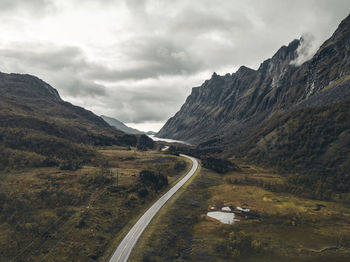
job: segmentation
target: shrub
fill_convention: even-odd
[[[139,140],[137,144],[137,149],[142,150],[153,149],[155,145],[154,141],[146,135],[141,135],[139,138]]]
[[[126,134],[120,138],[120,142],[124,145],[132,146],[136,146],[137,142],[137,137],[134,135],[130,134]]]
[[[71,160],[69,160],[61,162],[60,166],[58,167],[62,170],[69,170],[74,171],[80,169],[82,166],[80,162],[75,161]]]
[[[260,252],[262,249],[262,245],[260,241],[253,239],[249,236],[242,230],[241,231],[233,232],[229,233],[227,244],[227,251],[229,252],[232,257],[237,257],[246,254],[250,254],[256,252]]]
[[[148,194],[149,193],[147,189],[145,188],[140,188],[138,191],[138,195],[143,198],[144,196],[145,198]]]
[[[238,166],[232,162],[228,160],[215,158],[211,157],[207,157],[209,158],[205,158],[201,159],[202,161],[203,166],[208,169],[210,169],[222,174],[225,173],[232,171],[237,171],[241,169]]]
[[[140,172],[139,177],[140,181],[145,185],[150,187],[155,190],[159,190],[165,186],[168,185],[168,181],[167,177],[159,173],[157,176],[153,171],[145,170],[144,170]]]

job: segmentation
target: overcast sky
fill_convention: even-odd
[[[0,0],[0,71],[34,74],[55,87],[64,99],[74,104],[82,106],[99,115],[103,114],[115,118],[144,130],[158,130],[166,120],[177,112],[194,86],[199,86],[215,72],[219,74],[234,73],[242,64],[256,69],[262,61],[270,57],[282,46],[303,35],[309,39],[310,54],[333,33],[340,21],[350,13],[350,0],[175,0],[46,0]]]

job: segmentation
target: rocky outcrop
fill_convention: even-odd
[[[210,80],[205,81],[200,87],[195,87],[180,110],[171,118],[167,122],[156,136],[188,141],[197,144],[208,140],[217,141],[224,139],[231,142],[240,141],[256,127],[277,112],[289,111],[296,108],[312,106],[320,103],[316,96],[326,103],[330,103],[349,97],[348,86],[350,70],[349,48],[350,44],[350,15],[339,26],[331,38],[324,43],[310,60],[300,65],[294,63],[298,55],[298,49],[303,47],[303,39],[293,41],[287,46],[281,47],[272,58],[264,61],[256,71],[243,66],[235,73],[221,76],[214,73]]]

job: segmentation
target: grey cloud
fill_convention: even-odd
[[[44,68],[47,70],[59,70],[63,69],[67,67],[76,68],[80,68],[85,67],[88,65],[81,50],[77,47],[65,47],[43,46],[28,46],[16,45],[10,49],[0,49],[0,56],[18,60],[23,63],[27,63],[37,67]]]
[[[87,81],[74,76],[68,73],[63,78],[61,74],[61,76],[57,78],[55,77],[52,78],[52,81],[55,82],[55,86],[59,87],[63,92],[64,95],[70,97],[95,97],[97,96],[104,97],[108,95],[108,93],[106,89],[103,85],[97,84],[92,81]]]
[[[115,108],[116,108],[111,114],[122,121],[126,122],[141,123],[147,121],[166,121],[168,115],[175,113],[177,104],[183,102],[184,96],[181,89],[171,88],[173,89],[165,88],[162,86],[151,86],[145,86],[142,88],[132,88],[125,86],[115,87],[115,95],[110,98],[106,98],[105,104],[111,108]],[[117,109],[115,105],[118,105]]]
[[[0,57],[15,60],[20,63],[43,69],[47,71],[51,70],[56,72],[60,70],[70,70],[71,74],[79,74],[83,77],[90,80],[117,81],[128,79],[135,80],[140,79],[155,78],[166,75],[184,75],[194,73],[201,69],[201,65],[199,61],[193,61],[188,52],[167,41],[149,38],[150,39],[135,39],[132,44],[125,43],[121,48],[122,52],[127,56],[128,60],[134,61],[137,65],[132,68],[124,69],[121,65],[121,68],[109,68],[103,65],[88,61],[85,55],[80,48],[76,47],[36,46],[30,46],[16,45],[9,49],[0,49]]]
[[[205,33],[206,34],[209,32],[226,32],[229,34],[233,34],[235,29],[245,30],[252,27],[252,23],[245,13],[241,12],[238,10],[231,10],[228,8],[222,8],[221,4],[207,9],[199,8],[195,5],[187,7],[184,11],[178,13],[175,17],[170,20],[169,30],[174,32],[187,33],[191,34],[194,36]]]
[[[35,74],[54,85],[55,87],[60,89],[64,95],[71,96],[103,96],[107,94],[104,86],[96,83],[93,80],[84,78],[84,72],[90,68],[94,67],[94,65],[87,62],[82,51],[76,47],[66,47],[44,46],[32,47],[34,46],[25,47],[20,45],[16,45],[11,49],[0,49],[0,57],[2,61],[0,64],[3,68],[17,68],[17,71],[24,73]],[[7,60],[7,64],[3,62]]]
[[[131,12],[135,12],[138,15],[145,15],[146,4],[146,0],[126,0],[124,1],[126,5]]]
[[[94,46],[95,32],[91,32],[91,38],[81,44],[89,48],[83,49],[75,41],[72,46],[43,44],[38,36],[38,42],[28,47],[20,37],[17,45],[2,45],[0,52],[0,70],[29,73],[37,75],[57,88],[67,100],[79,101],[80,105],[114,116],[126,122],[165,121],[180,108],[196,79],[196,85],[200,85],[208,72],[227,73],[228,68],[238,68],[241,64],[256,68],[261,62],[270,57],[283,45],[307,32],[311,32],[314,36],[313,41],[306,41],[299,51],[300,63],[309,58],[312,53],[335,29],[339,23],[349,12],[350,4],[349,0],[298,0],[292,1],[270,0],[259,1],[253,0],[237,1],[225,0],[221,1],[213,0],[190,1],[186,0],[169,1],[159,0],[89,0],[85,1],[69,0],[74,7],[91,13],[108,11],[108,15],[123,8],[126,21],[119,21],[118,13],[114,16],[116,25],[121,24],[121,29],[117,25],[113,36],[109,37],[106,46]],[[55,10],[55,18],[59,22],[61,10],[55,9],[59,0],[46,1],[42,0],[25,1],[15,0],[1,0],[0,5],[0,13],[13,14],[18,11],[35,14],[46,15]],[[104,63],[100,64],[91,58],[96,58],[96,53],[102,56]],[[82,52],[90,49],[98,51],[92,55]],[[36,23],[34,16],[29,22]],[[6,40],[6,34],[1,37]]]
[[[32,0],[28,1],[18,0],[1,0],[0,3],[0,13],[7,13],[12,12],[19,11],[30,14],[30,15],[34,15],[37,17],[46,15],[46,13],[54,10],[54,4],[52,0]]]
[[[121,52],[131,61],[133,61],[137,64],[132,68],[125,69],[121,68],[109,69],[96,65],[90,68],[90,72],[87,74],[89,78],[93,78],[101,80],[111,81],[115,81],[127,79],[140,79],[155,78],[168,75],[187,75],[197,72],[203,68],[201,61],[191,56],[187,50],[170,41],[159,38],[145,37],[143,38],[134,38],[130,41],[123,43],[119,48],[119,52]]]

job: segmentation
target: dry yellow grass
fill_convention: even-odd
[[[19,209],[9,215],[2,213],[0,227],[0,261],[6,261],[14,258],[20,262],[25,256],[31,261],[53,261],[59,257],[59,261],[85,261],[91,259],[103,262],[109,256],[129,227],[148,207],[155,200],[168,188],[164,188],[160,192],[152,191],[144,198],[140,197],[134,187],[138,181],[137,176],[144,169],[152,170],[168,176],[170,187],[184,172],[186,162],[179,157],[165,154],[157,151],[140,151],[119,147],[107,147],[99,150],[105,159],[111,174],[106,175],[113,179],[110,184],[90,184],[80,180],[85,177],[88,179],[92,178],[101,171],[101,167],[91,166],[85,166],[81,169],[76,171],[63,171],[56,168],[38,168],[6,173],[1,173],[0,192],[4,192],[13,201],[15,206],[23,203],[33,209],[29,212]],[[29,245],[33,245],[20,256],[15,258],[19,248],[22,250]],[[118,188],[115,192],[116,182],[116,170],[118,166]],[[47,230],[46,237],[42,234]],[[10,217],[16,217],[15,221]],[[6,205],[5,210],[9,210]]]
[[[272,192],[257,186],[224,183],[228,178],[242,180],[246,177],[252,178],[266,182],[283,183],[284,178],[265,170],[257,168],[250,168],[223,176],[220,185],[208,188],[211,196],[208,200],[208,211],[211,206],[219,208],[226,206],[234,207],[238,206],[250,208],[252,212],[259,215],[255,218],[248,218],[238,215],[239,221],[232,227],[242,231],[265,245],[268,250],[275,250],[268,256],[270,261],[280,261],[280,255],[292,260],[298,257],[299,261],[316,261],[322,257],[334,257],[338,261],[347,261],[343,258],[350,255],[350,249],[342,247],[342,245],[349,245],[350,235],[350,208],[342,203],[322,201],[302,198],[291,194]],[[194,227],[194,237],[201,239],[203,245],[213,251],[213,246],[227,243],[227,236],[232,226],[222,224],[215,220],[208,218],[203,211],[198,223]],[[256,258],[263,259],[261,254],[256,256],[252,255],[246,261],[260,261]],[[316,209],[317,205],[325,206],[319,210]],[[332,255],[329,250],[335,249],[336,253]]]

